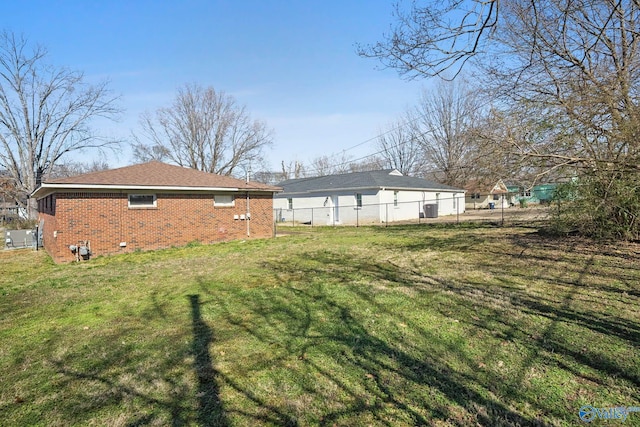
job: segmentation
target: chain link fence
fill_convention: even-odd
[[[11,249],[34,248],[38,242],[37,237],[37,232],[34,230],[5,230],[3,234],[4,234],[4,249]]]
[[[32,248],[36,250],[43,247],[43,242],[42,229],[43,225],[42,222],[31,228],[9,229],[0,227],[0,233],[3,237],[3,249],[7,250],[14,249]]]
[[[275,226],[285,228],[295,226],[319,227],[326,226],[352,226],[409,224],[460,223],[490,223],[508,225],[534,223],[548,220],[551,208],[550,202],[524,201],[510,194],[501,194],[497,196],[492,194],[474,194],[473,197],[467,195],[465,202],[452,203],[452,199],[441,199],[436,202],[424,202],[420,201],[354,205],[329,206],[302,208],[279,208],[274,210]]]

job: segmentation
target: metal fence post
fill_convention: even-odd
[[[389,204],[387,204],[389,203],[385,204],[385,212],[386,210],[385,217],[385,227],[388,227],[388,208]]]

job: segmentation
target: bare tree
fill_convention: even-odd
[[[483,67],[490,84],[511,110],[527,109],[534,112],[538,122],[552,125],[558,130],[554,138],[516,145],[517,150],[527,157],[548,159],[557,166],[566,165],[582,167],[589,171],[610,171],[614,169],[638,169],[638,156],[640,152],[640,110],[638,96],[640,88],[640,5],[635,1],[609,1],[581,0],[568,5],[558,0],[527,2],[521,0],[503,6],[503,25],[494,38],[500,43]],[[509,63],[498,60],[509,54]]]
[[[304,167],[303,163],[296,160],[296,161],[287,163],[286,165],[284,161],[281,162],[281,175],[283,179],[297,179],[302,177],[304,173]]]
[[[322,176],[346,173],[350,172],[349,164],[353,161],[352,157],[343,152],[340,154],[319,156],[309,161],[306,171],[309,176]]]
[[[383,158],[379,156],[375,155],[373,156],[368,156],[349,162],[349,172],[359,172],[379,170],[383,169],[389,166],[386,166]]]
[[[376,144],[383,162],[386,167],[396,169],[405,175],[418,175],[424,170],[424,151],[421,143],[421,139],[412,131],[413,127],[407,120],[412,120],[412,116],[407,119],[401,119],[389,124],[387,132],[381,132]]]
[[[496,109],[492,109],[484,114],[471,130],[471,137],[477,150],[474,156],[474,163],[470,173],[474,181],[488,185],[493,185],[498,178],[514,183],[526,189],[530,189],[539,181],[554,182],[568,180],[572,171],[568,171],[555,167],[548,159],[540,158],[533,159],[525,157],[514,147],[534,144],[539,146],[543,144],[553,146],[559,134],[564,133],[564,129],[539,120],[540,114],[535,114],[531,109],[521,110],[513,109],[507,112]]]
[[[467,61],[482,52],[482,48],[489,42],[498,23],[498,12],[499,0],[446,0],[425,2],[415,1],[407,8],[399,1],[394,8],[395,26],[390,33],[384,36],[384,40],[373,45],[359,46],[357,51],[361,56],[375,58],[381,61],[385,66],[396,69],[407,78],[439,76],[445,77],[449,74],[457,75]]]
[[[305,168],[302,162],[296,160],[287,162],[283,161],[281,163],[281,170],[277,171],[271,171],[266,168],[255,173],[253,178],[258,182],[259,182],[271,185],[275,185],[285,180],[301,178],[305,176]]]
[[[473,137],[473,130],[478,124],[482,108],[481,102],[475,92],[463,81],[440,81],[432,92],[424,90],[417,106],[408,114],[412,132],[412,136],[422,148],[427,170],[435,171],[435,177],[443,183],[454,186],[464,186],[469,176],[473,174],[477,158],[483,154],[480,150],[480,146]]]
[[[39,184],[40,179],[48,174],[63,157],[71,152],[93,148],[100,149],[117,146],[118,142],[97,136],[89,126],[92,119],[100,117],[114,119],[119,112],[116,103],[117,99],[111,95],[105,82],[95,85],[86,84],[82,73],[53,67],[45,63],[47,52],[42,46],[30,50],[26,39],[5,31],[0,34],[0,167],[12,178],[16,188],[16,202],[24,206],[26,198]]]
[[[88,173],[101,171],[110,169],[110,165],[105,160],[94,160],[90,162],[67,161],[56,164],[51,170],[49,174],[49,178],[57,178],[68,177]]]
[[[408,11],[400,14],[396,31],[382,43],[360,52],[380,59],[388,66],[396,68],[407,77],[442,75],[445,70],[461,66],[471,57],[485,88],[489,89],[505,115],[516,114],[534,118],[537,123],[533,128],[540,130],[548,126],[552,131],[541,132],[544,137],[513,138],[512,150],[534,165],[546,164],[550,171],[571,170],[580,181],[582,205],[572,211],[576,213],[572,220],[578,229],[585,231],[584,224],[591,224],[587,233],[601,235],[603,230],[612,230],[612,235],[640,238],[640,220],[636,208],[640,203],[639,192],[632,190],[640,179],[640,3],[636,0],[515,0],[500,2],[496,0],[449,0],[438,4],[414,2]]]
[[[170,107],[158,109],[154,114],[146,113],[141,116],[140,122],[143,130],[142,137],[135,136],[136,142],[133,146],[135,159],[141,161],[154,160],[168,160],[179,165],[217,174],[230,175],[237,173],[239,169],[249,169],[251,164],[261,162],[264,149],[273,143],[271,132],[263,122],[251,118],[245,106],[239,106],[233,97],[211,87],[204,88],[194,83],[180,88],[175,99]]]
[[[449,0],[441,2],[412,2],[408,9],[396,4],[396,26],[393,32],[378,44],[360,49],[360,54],[377,58],[410,78],[458,73],[464,63],[473,58],[483,85],[505,110],[531,108],[539,120],[554,123],[565,131],[566,141],[559,132],[552,147],[549,139],[542,146],[527,144],[514,147],[525,156],[553,159],[556,164],[578,165],[591,169],[613,164],[632,169],[637,156],[640,127],[637,96],[640,89],[640,3],[636,0],[578,0],[571,2],[560,0],[515,0],[505,3],[498,0]]]
[[[308,163],[309,165],[308,172],[310,176],[324,176],[333,174],[338,173],[335,168],[338,161],[331,156],[325,155],[311,159]]]

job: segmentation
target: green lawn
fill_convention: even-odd
[[[397,226],[325,229],[275,239],[190,247],[94,259],[80,263],[55,266],[43,251],[0,251],[0,426],[285,425],[369,426],[426,425],[449,426],[488,425],[579,425],[578,408],[587,404],[599,407],[640,405],[640,244],[606,245],[575,239],[552,239],[525,228]],[[624,425],[640,425],[640,413],[631,414]],[[615,420],[590,424],[614,425]]]

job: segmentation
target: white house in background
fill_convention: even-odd
[[[274,196],[274,207],[276,211],[276,220],[317,225],[381,223],[417,219],[421,217],[430,218],[461,213],[465,210],[465,190],[414,177],[405,176],[397,170],[381,170],[287,180],[276,184],[284,190]]]
[[[509,208],[513,203],[509,190],[501,178],[492,186],[490,185],[482,185],[475,181],[470,182],[465,186],[466,194],[465,204],[467,209],[494,209]]]

